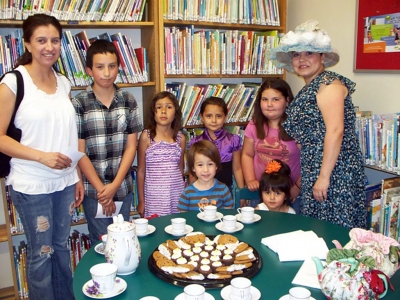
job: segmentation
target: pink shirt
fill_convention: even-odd
[[[257,138],[256,126],[253,121],[250,121],[245,130],[244,135],[254,141],[254,147],[255,151],[254,160],[254,166],[255,176],[257,180],[260,180],[268,162],[274,159],[279,159],[288,164],[291,170],[291,178],[294,183],[300,175],[300,152],[294,140],[290,141],[284,141],[279,139],[279,130],[274,128],[269,128],[269,135],[262,140]]]

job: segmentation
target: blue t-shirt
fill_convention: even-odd
[[[233,201],[232,196],[228,187],[223,183],[217,180],[215,180],[214,186],[208,190],[204,190],[200,191],[192,184],[185,188],[181,195],[178,205],[178,209],[181,211],[198,210],[199,208],[198,204],[202,198],[206,198],[209,200],[209,204],[214,199],[216,203],[215,205],[219,208],[225,207],[229,208],[233,205]]]

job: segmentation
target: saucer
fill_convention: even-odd
[[[189,225],[186,225],[185,227],[185,231],[181,233],[174,233],[172,230],[172,225],[167,225],[169,226],[165,227],[165,232],[174,236],[182,236],[187,234],[193,231],[193,227]]]
[[[241,214],[236,214],[237,221],[238,221],[244,224],[251,224],[256,222],[260,220],[261,220],[261,216],[255,213],[252,220],[242,220]]]
[[[232,230],[227,230],[223,228],[223,224],[222,222],[218,222],[215,226],[217,229],[226,233],[233,233],[241,230],[245,227],[244,226],[242,223],[238,222],[236,224],[236,229]]]
[[[114,287],[112,292],[105,294],[100,294],[94,295],[87,292],[88,288],[93,286],[93,282],[94,281],[90,280],[83,285],[82,290],[83,292],[87,297],[101,299],[105,299],[113,297],[118,295],[125,291],[127,287],[127,284],[125,280],[121,278],[117,277],[116,276]]]
[[[205,292],[204,296],[204,300],[215,300],[215,298],[210,294],[206,292]],[[173,299],[175,300],[185,300],[185,295],[186,294],[182,293],[180,294]]]
[[[97,252],[99,254],[104,255],[105,253],[105,245],[102,243],[98,244],[97,244],[94,249],[96,253]]]
[[[228,285],[221,290],[221,297],[225,300],[231,300],[231,296],[230,298],[231,292],[231,285]],[[261,295],[261,293],[256,287],[252,286],[250,288],[251,299],[250,297],[248,300],[256,300],[260,299]]]
[[[153,233],[153,231],[154,233],[156,229],[155,226],[149,224],[148,227],[148,228],[147,232],[143,233],[137,233],[138,238],[139,237],[143,237]]]
[[[289,300],[290,299],[290,295],[288,294],[286,295],[285,295],[278,299],[281,300]],[[315,297],[314,299],[311,295],[309,299],[311,300],[315,300]]]
[[[202,220],[206,222],[214,222],[221,219],[223,216],[223,214],[219,212],[216,212],[216,216],[212,219],[208,219],[204,218],[204,212],[201,212],[197,214],[197,217]]]

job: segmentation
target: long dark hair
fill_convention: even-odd
[[[55,27],[59,33],[60,40],[62,36],[62,27],[58,20],[54,17],[49,15],[43,14],[34,14],[25,19],[22,26],[23,30],[23,37],[25,42],[31,42],[31,39],[34,32],[38,27],[51,25]],[[15,68],[21,65],[26,65],[32,63],[32,55],[25,46],[25,51],[18,59],[15,64]]]
[[[171,127],[173,130],[173,139],[176,140],[179,131],[182,127],[182,113],[180,108],[179,103],[175,96],[172,93],[165,91],[161,92],[159,92],[153,99],[150,106],[149,117],[149,122],[148,129],[150,133],[150,138],[153,139],[156,135],[156,127],[157,125],[155,119],[155,115],[156,111],[155,107],[158,100],[165,98],[167,98],[171,100],[175,108],[175,117],[172,123],[171,122]]]
[[[273,89],[281,93],[290,105],[294,97],[290,87],[287,82],[282,79],[278,78],[274,78],[265,80],[261,85],[258,91],[255,101],[254,107],[254,111],[252,119],[256,127],[257,133],[257,138],[263,140],[268,134],[269,127],[268,122],[268,118],[264,116],[260,107],[262,96],[263,91],[269,89]],[[286,112],[284,114],[279,122],[279,139],[286,141],[293,140],[285,131],[281,125],[287,118]],[[267,132],[263,129],[267,126]]]
[[[281,167],[278,171],[269,173],[264,172],[261,177],[259,184],[259,195],[262,200],[262,193],[265,191],[283,192],[285,195],[285,202],[288,206],[290,203],[290,190],[293,184],[290,176],[291,170],[289,166],[285,163],[278,159],[274,159],[274,161],[280,163]]]

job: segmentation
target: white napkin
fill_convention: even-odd
[[[320,285],[318,279],[317,271],[316,270],[316,266],[314,262],[311,258],[307,258],[304,262],[295,276],[291,284],[295,284],[309,287],[313,288],[320,289]],[[324,264],[323,260],[322,263]]]
[[[319,238],[313,231],[306,231],[298,230],[292,232],[266,237],[261,240],[262,243],[278,254],[280,261],[300,261],[315,256],[321,259],[326,259],[326,256],[329,250],[323,238]]]

